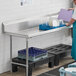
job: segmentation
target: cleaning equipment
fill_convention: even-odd
[[[62,66],[59,70],[60,72],[60,76],[76,76],[76,62],[71,64],[68,65],[68,68],[63,69],[65,68],[63,67]]]
[[[76,62],[73,63],[68,65],[68,67],[72,67],[76,68]]]
[[[72,10],[61,9],[58,16],[59,21],[61,19],[66,22],[69,22],[71,20],[73,12]]]
[[[32,61],[36,61],[41,59],[44,58],[48,57],[48,53],[47,50],[37,48],[33,47],[30,47],[29,50],[29,60]],[[22,59],[26,59],[26,49],[22,49],[24,50],[19,50],[18,53],[18,58]]]
[[[76,76],[76,68],[71,68],[73,67],[63,69],[65,68],[63,67],[62,67],[58,70],[60,71],[60,76]]]

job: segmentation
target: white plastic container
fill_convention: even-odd
[[[52,26],[56,27],[59,26],[59,20],[56,18],[50,18],[49,21],[49,25]]]
[[[66,74],[66,76],[72,76],[72,73],[75,72],[76,72],[76,68],[72,67],[74,68],[70,67],[72,68],[65,68]]]

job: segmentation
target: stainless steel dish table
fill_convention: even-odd
[[[2,30],[4,34],[6,34],[10,36],[10,55],[11,69],[12,72],[12,64],[20,65],[21,66],[25,66],[26,68],[26,76],[28,76],[28,40],[34,37],[36,37],[42,35],[48,34],[54,32],[65,29],[71,28],[73,27],[66,27],[66,26],[54,29],[45,31],[41,31],[40,32],[39,27],[30,28],[25,30],[13,30],[11,26],[16,24],[19,25],[21,25],[18,23],[29,21],[30,23],[31,20],[35,20],[35,18],[31,18],[27,19],[24,19],[12,21],[9,21],[3,22],[2,26]],[[16,37],[26,38],[26,65],[19,63],[13,62],[12,59],[12,36],[18,36]],[[54,15],[56,14],[51,14]],[[47,16],[49,16],[48,14]]]

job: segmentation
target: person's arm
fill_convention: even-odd
[[[74,10],[74,8],[70,8],[67,10]]]
[[[75,22],[75,19],[71,18],[70,22],[65,25],[68,26],[69,26]]]
[[[76,8],[74,8],[74,12],[71,19],[69,23],[65,24],[68,26],[72,24],[76,21]]]

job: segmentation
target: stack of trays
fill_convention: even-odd
[[[39,60],[43,58],[45,58],[49,55],[48,54],[47,50],[37,48],[33,47],[30,47],[28,52],[29,54],[29,59],[27,60],[31,61],[35,61]],[[19,50],[18,53],[18,58],[22,59],[26,59],[26,49],[22,49],[24,50]]]

